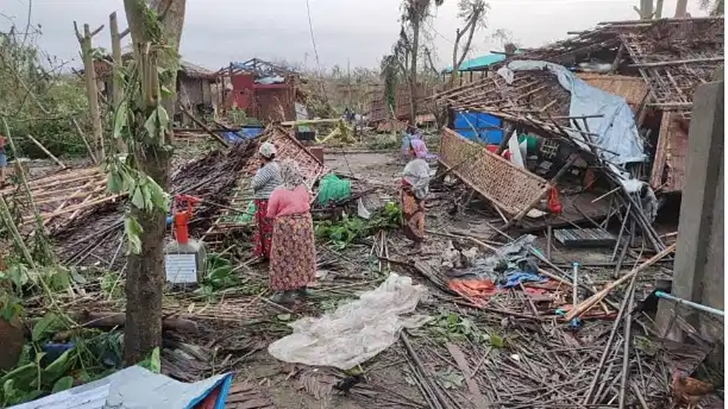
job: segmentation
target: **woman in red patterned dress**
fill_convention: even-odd
[[[280,167],[280,174],[282,183],[272,194],[268,204],[267,217],[273,221],[273,232],[270,261],[270,287],[279,294],[273,297],[274,302],[291,303],[295,294],[304,295],[307,287],[315,278],[316,262],[314,234],[312,218],[310,211],[310,195],[295,161],[283,161]]]
[[[259,148],[259,155],[261,158],[261,163],[260,167],[251,181],[251,186],[254,193],[253,197],[256,211],[255,210],[254,219],[256,223],[256,230],[254,238],[254,256],[269,259],[270,255],[272,230],[272,225],[270,220],[266,218],[269,199],[272,193],[280,184],[280,169],[278,163],[275,161],[276,149],[274,145],[265,141]]]

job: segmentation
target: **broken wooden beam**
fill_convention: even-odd
[[[671,245],[642,264],[635,268],[629,273],[623,276],[617,280],[611,283],[588,299],[582,302],[566,314],[565,320],[569,321],[581,315],[587,311],[600,301],[606,297],[610,292],[630,279],[654,264],[661,259],[670,254],[676,249],[676,243]]]
[[[198,119],[190,112],[184,107],[180,106],[179,108],[181,112],[191,120],[198,126],[211,136],[218,142],[225,147],[229,147],[229,144],[221,136],[217,134],[205,124]]]

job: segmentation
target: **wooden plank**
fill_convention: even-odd
[[[447,342],[447,348],[451,356],[452,356],[463,375],[469,391],[472,396],[472,400],[476,409],[480,409],[487,408],[489,405],[487,401],[481,392],[476,382],[472,377],[471,370],[463,353],[456,345]]]

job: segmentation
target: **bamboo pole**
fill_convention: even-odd
[[[93,150],[85,136],[80,126],[74,117],[73,119],[72,117],[72,122],[74,125],[79,135],[84,143],[91,158],[94,164],[98,164],[99,163],[93,151]]]
[[[49,157],[57,164],[63,169],[66,169],[66,166],[54,155],[43,146],[39,141],[35,139],[32,135],[28,134],[27,137],[30,140]]]
[[[19,152],[16,148],[7,121],[3,117],[3,123],[5,131],[5,136],[16,159],[16,169],[18,173],[17,175],[25,191],[33,213],[33,219],[35,220],[38,233],[42,235],[44,232],[44,227],[40,213],[40,212],[35,202],[24,170],[17,161]],[[49,251],[51,249],[45,249]]]
[[[95,70],[93,56],[92,37],[99,33],[103,29],[103,25],[92,32],[88,24],[84,24],[84,31],[82,36],[75,21],[74,23],[75,33],[80,45],[84,64],[86,86],[89,103],[89,111],[93,128],[94,144],[101,159],[105,157],[103,138],[103,130],[102,126]]]
[[[109,23],[111,39],[113,67],[112,68],[112,100],[114,112],[117,112],[123,100],[124,96],[123,89],[122,90],[123,82],[120,77],[121,73],[120,69],[123,65],[121,41],[121,35],[119,32],[118,21],[116,12],[113,12],[109,17]],[[117,138],[116,142],[116,146],[119,153],[127,153],[127,146],[122,138]]]
[[[11,233],[13,239],[31,268],[35,268],[36,266],[34,261],[27,247],[23,241],[18,229],[14,223],[7,203],[2,195],[0,195],[0,217],[4,222],[6,226]]]
[[[676,248],[676,243],[671,245],[645,262],[617,280],[611,283],[588,299],[584,301],[567,313],[564,320],[568,321],[579,316],[587,311],[609,294],[614,289],[646,269],[673,252]]]

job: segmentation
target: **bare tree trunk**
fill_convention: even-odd
[[[112,51],[113,67],[112,75],[113,73],[112,82],[113,102],[114,112],[118,110],[123,100],[123,92],[122,85],[123,83],[119,77],[120,73],[120,68],[123,64],[121,46],[121,36],[119,31],[117,15],[115,11],[109,16]],[[118,138],[116,142],[118,153],[126,153],[126,146],[122,138]]]
[[[661,19],[664,5],[664,0],[656,0],[655,10],[655,14],[654,18],[657,19]]]
[[[410,121],[413,126],[416,126],[417,102],[417,97],[416,93],[417,87],[417,65],[419,46],[420,27],[422,15],[421,11],[416,11],[417,14],[412,23],[413,37],[411,54],[410,83]]]
[[[653,0],[641,0],[641,4],[640,11],[641,19],[652,19],[654,14],[653,9]]]
[[[126,288],[127,305],[124,344],[124,360],[127,365],[132,365],[144,359],[147,354],[162,343],[162,293],[164,282],[164,248],[166,211],[159,209],[150,212],[131,207],[143,231],[140,238],[142,243],[141,254],[129,255]],[[145,45],[152,41],[147,24],[144,3],[137,0],[123,0],[135,51],[135,58],[139,59],[139,66],[146,68],[141,76],[143,96],[134,109],[140,110],[139,121],[131,125],[135,136],[144,134],[144,120],[156,109],[161,86],[167,87],[173,93],[160,102],[172,118],[175,106],[176,60],[171,57],[157,59],[154,53],[144,55]],[[171,120],[163,141],[151,144],[136,143],[138,150],[135,154],[139,168],[157,182],[163,189],[168,190],[168,184],[171,153],[163,147],[171,136]],[[150,7],[156,7],[162,21],[162,31],[168,46],[177,52],[184,22],[185,0],[149,0]],[[157,67],[172,69],[174,73],[165,84],[158,84]]]
[[[687,17],[687,6],[688,0],[677,0],[676,10],[675,14],[675,18],[683,18]]]
[[[98,96],[98,92],[93,57],[92,37],[102,30],[102,26],[92,32],[88,24],[84,24],[84,32],[82,36],[79,31],[76,23],[74,21],[74,26],[77,38],[80,43],[84,65],[86,86],[89,103],[89,113],[92,124],[93,136],[93,143],[99,159],[104,159],[104,150],[103,131]]]
[[[469,52],[477,25],[478,20],[480,17],[480,13],[478,10],[474,10],[472,15],[462,31],[458,29],[456,32],[456,37],[453,52],[453,61],[452,70],[450,78],[450,85],[453,86],[460,68]],[[468,38],[458,59],[458,49],[460,41],[465,33],[468,33]]]

